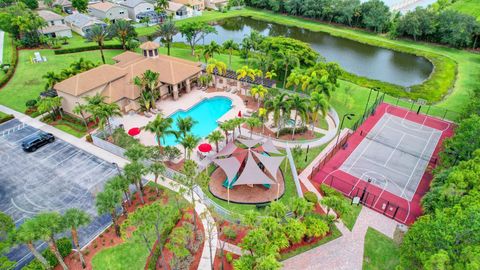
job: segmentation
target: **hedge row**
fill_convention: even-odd
[[[74,48],[60,49],[54,50],[54,53],[57,55],[73,53],[82,52],[87,51],[98,50],[101,48],[97,45],[93,45],[91,46],[87,46]],[[120,44],[107,44],[103,46],[103,49],[123,49],[122,45]]]
[[[6,74],[0,81],[0,88],[4,87],[9,81],[13,76],[17,65],[18,63],[18,54],[17,50],[16,45],[13,38],[11,39],[12,45],[12,59],[11,63],[7,63],[5,64],[10,64],[10,67],[6,73]]]
[[[14,117],[13,115],[5,115],[7,116],[0,117],[0,124],[8,121],[15,118]]]

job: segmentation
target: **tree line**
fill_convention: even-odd
[[[480,142],[478,136],[480,132],[480,89],[476,89],[472,94],[471,98],[456,129],[456,135],[444,141],[444,151],[440,153],[441,165],[435,172],[430,191],[425,196],[422,201],[425,214],[416,221],[405,235],[401,248],[401,269],[479,269],[480,265]]]
[[[371,0],[364,2],[357,0],[245,0],[246,4],[253,7],[270,10],[274,12],[315,19],[330,23],[336,23],[357,28],[362,28],[379,33],[388,33],[391,38],[402,37],[443,44],[459,48],[479,48],[477,40],[480,35],[480,23],[472,16],[446,9],[441,5],[433,5],[425,8],[419,7],[404,14],[392,12],[382,0]]]

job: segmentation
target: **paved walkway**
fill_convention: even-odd
[[[113,154],[85,141],[84,139],[80,139],[73,136],[33,118],[8,108],[0,104],[0,111],[5,113],[14,115],[15,118],[26,124],[46,132],[52,133],[55,136],[79,148],[107,161],[117,163],[120,167],[124,167],[129,161]],[[202,213],[207,213],[206,218],[202,218],[202,223],[205,229],[208,224],[212,224],[214,222],[212,217],[208,211],[207,206],[202,203],[200,198],[196,195],[195,196],[196,205],[195,210],[200,217]],[[210,269],[211,262],[210,257],[210,248],[207,234],[206,233],[205,238],[203,251],[200,263],[198,269]],[[171,179],[165,178],[163,181],[159,179],[158,183],[165,187],[175,191],[179,190],[180,186]],[[216,228],[212,234],[211,244],[212,242],[212,258],[215,258],[216,249],[218,240],[217,237]],[[152,175],[147,175],[146,179],[153,179]],[[185,196],[186,200],[191,201],[190,196]]]
[[[218,241],[219,247],[223,244],[224,244],[224,250],[240,256],[242,255],[242,250],[239,246],[220,240]]]

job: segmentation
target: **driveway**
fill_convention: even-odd
[[[110,223],[109,216],[98,217],[96,213],[94,195],[102,190],[105,181],[117,173],[115,166],[60,139],[39,149],[33,153],[25,153],[21,148],[21,141],[41,131],[17,120],[12,120],[0,125],[0,158],[2,166],[0,166],[0,211],[4,212],[13,218],[17,226],[23,223],[25,219],[31,217],[40,212],[49,211],[58,211],[63,212],[70,208],[78,208],[84,210],[94,217],[94,221],[87,227],[80,231],[80,239],[83,245],[90,241]],[[10,252],[9,257],[23,264],[30,259],[28,251],[24,248],[18,248]]]

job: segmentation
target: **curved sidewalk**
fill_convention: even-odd
[[[5,113],[14,115],[16,119],[26,124],[46,132],[51,133],[58,138],[98,157],[109,162],[117,163],[122,169],[129,161],[113,154],[85,141],[84,139],[80,139],[44,123],[40,121],[1,105],[0,106],[0,111]],[[215,258],[218,242],[216,229],[212,232],[213,238],[209,241],[207,233],[205,233],[205,240],[202,254],[198,269],[210,269],[213,263],[210,259],[210,248],[212,251],[212,258]],[[195,208],[196,213],[201,217],[203,213],[207,213],[206,218],[202,218],[202,223],[205,229],[206,227],[214,222],[212,217],[208,210],[207,206],[202,202],[200,197],[195,194],[196,207]],[[158,183],[165,187],[174,191],[177,191],[182,187],[171,179],[165,177],[164,181],[159,179]],[[186,200],[191,201],[190,196],[184,196]],[[153,179],[153,177],[148,177],[148,179]],[[210,246],[210,242],[213,244]]]

